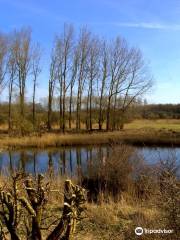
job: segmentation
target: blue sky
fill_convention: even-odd
[[[149,62],[151,71],[154,76],[155,81],[153,89],[145,97],[152,103],[180,103],[180,0],[153,0],[149,1],[145,0],[69,0],[62,1],[58,0],[0,0],[0,31],[5,32],[9,32],[15,28],[19,28],[23,26],[30,26],[33,31],[33,39],[41,43],[43,47],[43,72],[39,80],[39,97],[47,93],[48,71],[49,52],[52,46],[53,39],[55,34],[61,31],[64,22],[73,23],[76,28],[86,24],[94,32],[102,36],[110,39],[118,35],[125,37],[130,44],[137,46],[141,49],[144,55],[145,59]]]

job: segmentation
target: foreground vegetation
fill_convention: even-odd
[[[177,177],[176,160],[173,155],[169,158],[161,160],[158,165],[153,167],[147,166],[132,147],[122,145],[112,149],[112,155],[105,159],[100,159],[90,166],[87,177],[82,175],[79,179],[73,179],[74,182],[79,184],[88,190],[86,209],[82,216],[74,234],[74,240],[82,240],[100,239],[107,240],[131,240],[138,239],[133,230],[138,226],[149,229],[173,229],[173,234],[145,234],[140,238],[144,240],[149,239],[156,240],[165,239],[174,240],[179,239],[180,213],[180,201],[179,197],[180,191],[180,183]],[[63,191],[64,179],[49,174],[48,172],[44,180],[44,189],[49,189],[50,193],[42,209],[42,220],[40,226],[42,233],[42,238],[46,239],[49,234],[55,227],[62,215],[63,205]],[[21,235],[23,240],[27,229],[24,223],[24,215],[26,220],[26,224],[31,222],[31,214],[27,211],[21,213],[20,217],[21,221],[18,224],[17,233]],[[1,176],[1,191],[13,193],[13,181],[11,176]],[[21,197],[28,197],[24,190],[24,184],[28,176],[24,175],[18,183],[18,187]],[[3,232],[8,238],[8,233],[3,220],[4,215],[1,213],[2,227]],[[7,209],[2,210],[2,198],[0,199],[1,211],[5,211],[8,217]]]

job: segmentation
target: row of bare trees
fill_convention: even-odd
[[[81,127],[81,113],[85,113],[85,119],[86,129],[93,130],[93,121],[96,114],[96,120],[101,131],[104,121],[106,124],[106,130],[115,129],[122,127],[124,114],[129,107],[136,99],[150,88],[151,84],[151,80],[140,50],[136,48],[131,48],[124,39],[118,37],[109,42],[94,35],[86,28],[81,29],[78,36],[75,36],[72,25],[65,25],[61,34],[56,37],[51,57],[51,63],[49,83],[48,127],[51,129],[51,122],[52,108],[54,92],[59,96],[59,116],[60,130],[65,131],[67,120],[71,129],[72,125],[72,112],[75,112],[75,124],[78,131]],[[72,104],[73,100],[75,105],[72,111]]]
[[[125,113],[136,100],[140,96],[148,90],[151,86],[151,78],[148,72],[147,68],[140,50],[136,48],[129,47],[127,42],[123,38],[118,37],[110,41],[104,40],[93,34],[86,28],[81,28],[78,34],[76,35],[72,25],[65,24],[61,34],[56,36],[51,54],[49,74],[48,92],[47,121],[47,126],[50,131],[52,128],[52,118],[54,110],[59,112],[59,128],[64,132],[67,128],[71,129],[74,125],[76,130],[80,130],[83,122],[88,130],[93,130],[93,124],[98,124],[99,131],[103,129],[103,124],[106,125],[106,130],[110,130],[118,129],[123,127]],[[28,29],[22,29],[19,31],[15,31],[7,36],[0,34],[0,88],[1,92],[8,85],[9,99],[9,129],[11,129],[12,116],[11,111],[13,89],[15,88],[18,92],[20,120],[23,124],[25,117],[25,96],[27,84],[27,80],[31,81],[32,90],[33,94],[32,99],[32,120],[34,128],[36,123],[36,96],[37,80],[41,71],[40,63],[42,54],[41,47],[33,42],[31,38],[31,31]]]
[[[8,119],[9,131],[12,127],[12,113],[11,109],[12,103],[13,91],[15,88],[18,93],[19,105],[19,112],[20,122],[23,123],[25,118],[25,96],[26,90],[27,80],[31,77],[33,84],[33,124],[35,124],[35,109],[36,103],[35,103],[37,80],[38,76],[41,70],[40,65],[41,49],[38,44],[32,44],[31,35],[31,29],[25,28],[19,31],[15,31],[8,35],[0,35],[0,67],[1,71],[0,78],[0,91],[4,90],[6,86],[8,90],[9,105],[8,114]]]

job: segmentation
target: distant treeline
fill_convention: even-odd
[[[145,105],[141,105],[137,106],[138,111],[136,113],[136,117],[138,117],[146,119],[165,119],[167,118],[180,119],[180,104],[149,104]]]

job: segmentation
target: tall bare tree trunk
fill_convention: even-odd
[[[69,106],[69,129],[71,129],[72,125],[72,99],[73,95],[72,97],[73,91],[73,85],[71,85],[70,90]]]
[[[108,103],[106,115],[106,130],[109,131],[110,129],[110,119],[111,105],[111,96],[109,96],[108,101]]]
[[[47,124],[48,130],[51,130],[52,128],[52,104],[53,94],[52,83],[53,82],[49,81],[49,89],[48,104],[48,120]]]
[[[102,68],[101,66],[102,76],[102,80],[100,82],[100,91],[99,108],[99,113],[98,120],[99,126],[99,130],[102,130],[103,124],[103,101],[105,92],[105,88],[108,75],[108,63],[109,61],[108,56],[107,43],[104,41],[102,44],[102,51],[101,62]],[[99,86],[99,82],[98,80],[98,84]]]
[[[9,85],[9,96],[8,111],[8,128],[9,134],[11,132],[12,128],[12,97],[13,83],[13,79],[11,79]]]
[[[81,30],[79,39],[78,40],[78,54],[80,57],[79,56],[78,74],[78,91],[77,95],[76,114],[76,129],[79,130],[80,130],[81,126],[81,113],[82,101],[82,97],[84,89],[85,82],[87,78],[88,73],[87,66],[88,57],[90,45],[89,46],[90,38],[90,32],[88,32],[86,28],[85,28]]]
[[[21,134],[24,135],[24,130],[25,106],[25,97],[26,81],[31,69],[32,54],[31,37],[31,30],[29,29],[23,29],[19,31],[15,31],[13,37],[13,45],[12,50],[13,48],[13,53],[16,65],[18,82],[19,93],[20,109],[20,117],[21,119],[20,124]]]
[[[36,91],[37,83],[37,79],[41,71],[40,66],[41,50],[39,45],[38,45],[33,49],[32,60],[32,67],[33,83],[33,126],[35,130],[36,120]]]

